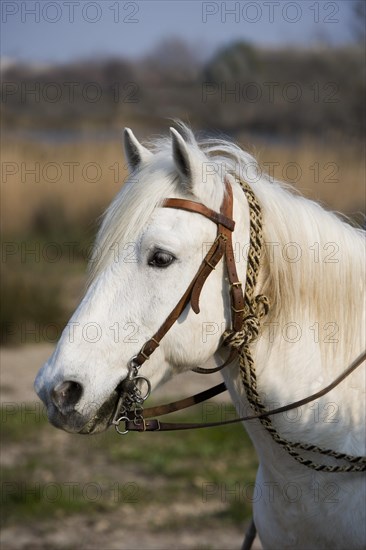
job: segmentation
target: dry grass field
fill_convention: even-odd
[[[94,213],[100,213],[117,191],[126,174],[120,144],[113,142],[101,143],[97,142],[69,144],[49,144],[14,141],[6,144],[2,151],[3,172],[2,187],[3,230],[5,234],[21,234],[37,228],[37,217],[47,217],[47,209],[50,213],[51,223],[56,228],[60,223],[75,224],[83,220],[92,220]]]
[[[1,343],[18,343],[30,339],[19,334],[19,323],[24,327],[35,321],[42,326],[46,323],[58,323],[55,338],[80,298],[85,278],[85,268],[100,216],[123,184],[127,174],[121,143],[111,140],[79,141],[72,143],[36,141],[8,141],[2,148],[1,212],[3,240],[3,274],[2,289],[4,301],[1,317]],[[240,144],[257,158],[263,170],[272,176],[293,184],[300,192],[334,210],[344,213],[354,220],[362,222],[365,209],[365,185],[362,143],[356,142],[331,144],[304,140],[298,143],[270,143],[241,136]]]
[[[55,228],[62,223],[75,225],[92,222],[94,217],[100,214],[121,186],[126,176],[126,170],[120,143],[113,141],[82,142],[67,144],[52,144],[11,141],[2,148],[2,214],[4,234],[20,235],[34,230],[48,214]],[[307,196],[321,202],[328,207],[353,216],[365,208],[365,189],[363,155],[363,146],[360,142],[329,144],[306,141],[293,145],[270,145],[244,137],[241,142],[259,161],[263,169],[277,178],[291,183]]]

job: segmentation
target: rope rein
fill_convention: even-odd
[[[242,330],[235,332],[225,332],[223,338],[223,344],[237,349],[239,356],[239,363],[242,380],[249,402],[256,414],[265,413],[266,409],[258,395],[256,372],[251,350],[251,345],[259,335],[261,319],[268,313],[269,305],[267,297],[263,295],[254,296],[255,287],[258,275],[263,247],[263,229],[261,208],[254,193],[247,183],[240,180],[240,184],[246,196],[249,205],[250,219],[250,237],[247,268],[247,274],[244,298],[244,317]],[[281,436],[272,423],[270,416],[258,419],[276,442],[298,462],[305,466],[317,471],[330,472],[361,472],[366,470],[366,458],[361,456],[354,456],[320,447],[316,445],[290,441]],[[340,460],[347,461],[348,465],[337,465],[331,466],[314,462],[310,459],[304,459],[297,450],[316,452]]]
[[[263,404],[258,393],[256,373],[251,348],[252,343],[258,338],[262,319],[269,311],[269,302],[265,295],[254,295],[258,277],[263,249],[263,233],[261,208],[252,189],[246,182],[239,181],[249,204],[250,235],[245,290],[243,294],[236,269],[232,243],[232,232],[236,224],[232,218],[233,204],[233,196],[230,183],[225,179],[227,192],[219,213],[211,210],[202,204],[182,199],[166,199],[162,206],[195,212],[208,218],[217,225],[217,237],[202,262],[196,274],[179,301],[154,335],[144,343],[140,351],[128,363],[129,371],[128,376],[116,388],[118,398],[112,421],[118,433],[123,434],[133,431],[164,431],[203,428],[249,420],[259,419],[274,441],[299,463],[316,471],[331,472],[360,472],[366,470],[366,457],[353,456],[320,447],[316,445],[290,441],[282,437],[273,425],[270,417],[285,411],[295,409],[328,393],[365,360],[366,352],[362,354],[335,380],[325,388],[305,398],[270,411]],[[229,421],[205,423],[176,423],[162,422],[151,417],[166,414],[192,406],[226,390],[225,384],[221,384],[201,393],[182,400],[144,410],[143,404],[150,393],[151,385],[146,377],[139,375],[139,369],[143,364],[159,346],[162,339],[179,317],[188,304],[196,314],[200,312],[199,301],[200,294],[207,278],[221,259],[225,262],[227,277],[230,284],[231,306],[232,311],[231,328],[224,333],[222,345],[231,348],[229,356],[223,365],[213,369],[194,368],[197,373],[209,374],[223,368],[238,357],[241,377],[248,400],[255,413]],[[299,451],[316,452],[345,462],[348,464],[331,466],[314,462],[301,456]],[[120,430],[119,425],[124,422],[125,426],[124,432]],[[146,386],[146,393],[142,393],[141,384]]]

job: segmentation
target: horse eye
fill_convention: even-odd
[[[153,254],[148,263],[151,266],[161,268],[165,268],[172,264],[176,258],[170,253],[162,250],[156,250]]]

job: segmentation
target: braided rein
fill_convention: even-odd
[[[195,212],[208,218],[217,225],[217,237],[202,262],[196,274],[179,301],[154,335],[144,343],[139,353],[128,362],[128,375],[116,388],[118,397],[112,422],[119,434],[125,434],[131,431],[163,431],[193,429],[223,425],[250,420],[259,419],[274,441],[299,463],[314,470],[326,472],[360,472],[366,470],[366,458],[348,455],[314,445],[290,441],[282,437],[273,425],[270,416],[297,408],[323,396],[339,384],[366,359],[366,350],[339,376],[325,388],[301,400],[267,411],[258,394],[256,372],[252,354],[251,345],[259,336],[262,318],[269,312],[269,303],[267,297],[255,294],[263,248],[262,212],[252,188],[245,182],[239,181],[246,196],[249,207],[250,233],[245,291],[240,290],[242,285],[237,276],[231,236],[235,226],[232,216],[233,206],[233,195],[229,181],[226,178],[225,183],[227,192],[219,213],[211,210],[202,204],[183,199],[166,199],[162,206]],[[200,312],[199,301],[200,293],[207,278],[221,259],[224,260],[230,289],[232,314],[231,329],[224,332],[222,344],[230,348],[230,353],[224,364],[211,370],[199,367],[191,369],[202,374],[208,374],[221,370],[238,357],[241,376],[248,400],[255,414],[226,421],[203,423],[171,423],[158,420],[152,417],[171,413],[195,405],[227,390],[224,383],[218,385],[198,394],[175,402],[144,409],[144,403],[150,393],[151,387],[149,380],[139,374],[139,369],[157,348],[161,340],[176,321],[188,304],[196,314]],[[305,459],[299,454],[299,450],[315,452],[340,460],[347,461],[347,465],[330,466],[316,463],[309,459]],[[119,427],[122,422],[126,425],[123,431]],[[147,387],[144,395],[141,386]]]
[[[248,256],[246,283],[244,297],[244,307],[245,311],[242,330],[238,332],[230,332],[224,333],[223,344],[234,348],[238,351],[241,376],[248,400],[256,414],[260,415],[259,419],[274,441],[280,445],[284,450],[298,462],[305,466],[317,471],[328,472],[360,472],[366,470],[366,458],[361,456],[354,456],[320,447],[316,445],[290,441],[280,435],[273,425],[270,416],[263,416],[267,411],[258,394],[256,371],[250,345],[259,337],[261,319],[269,312],[269,302],[266,296],[262,295],[254,296],[263,248],[263,228],[261,208],[253,191],[247,183],[241,180],[240,184],[248,201],[250,218],[250,236]],[[305,459],[299,454],[298,450],[314,452],[340,460],[347,461],[348,465],[337,465],[331,466],[314,462],[310,459]]]

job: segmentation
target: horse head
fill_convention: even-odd
[[[208,249],[216,239],[217,227],[212,220],[195,212],[162,206],[166,198],[190,200],[200,204],[215,212],[219,212],[226,192],[222,174],[198,145],[190,131],[183,126],[180,133],[172,128],[170,138],[158,141],[153,152],[141,145],[129,129],[124,130],[124,147],[129,169],[128,179],[106,212],[96,240],[89,284],[84,297],[66,326],[54,353],[39,372],[35,384],[36,391],[46,405],[49,419],[55,426],[73,432],[92,433],[106,429],[110,423],[118,396],[117,388],[128,375],[130,361],[159,328],[186,290],[196,273]],[[229,292],[225,280],[225,270],[221,261],[205,282],[199,297],[199,306],[195,312],[187,305],[151,357],[141,366],[139,374],[147,378],[153,389],[174,375],[203,364],[212,358],[220,346],[220,340],[230,321]]]

